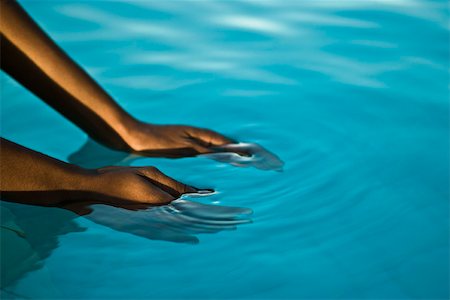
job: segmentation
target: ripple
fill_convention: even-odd
[[[44,262],[52,273],[56,285],[73,298],[252,298],[447,298],[448,266],[448,10],[446,1],[395,0],[369,1],[255,1],[137,1],[73,3],[23,1],[24,5],[47,31],[84,67],[95,72],[95,78],[133,115],[148,122],[189,124],[214,129],[238,140],[262,145],[286,162],[283,172],[262,171],[256,168],[240,168],[204,157],[175,160],[129,156],[123,153],[103,149],[89,141],[77,152],[85,136],[64,120],[2,74],[2,94],[6,101],[1,112],[3,134],[50,155],[69,161],[90,168],[110,164],[140,166],[154,165],[180,181],[217,191],[207,197],[186,196],[169,205],[135,212],[113,207],[96,206],[92,215],[75,220],[88,230],[59,236],[59,246]],[[16,291],[27,296],[43,274],[38,270],[25,277]],[[31,107],[34,113],[27,118],[9,118]],[[35,238],[55,242],[55,238],[46,237],[44,229]],[[40,215],[30,210],[27,219],[39,220]],[[45,224],[33,222],[36,231]],[[230,157],[229,162],[245,158]]]

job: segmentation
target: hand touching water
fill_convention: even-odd
[[[114,205],[131,204],[166,204],[186,193],[198,192],[195,188],[179,182],[165,175],[154,167],[108,167],[96,169],[86,169],[60,161],[16,144],[4,139],[0,139],[0,170],[3,175],[0,184],[0,190],[2,194],[2,199],[17,202],[46,206],[59,206],[81,201]]]
[[[109,202],[114,205],[120,205],[125,203],[140,204],[166,204],[178,198],[183,194],[196,192],[197,189],[177,181],[166,175],[154,167],[124,167],[113,166],[97,169],[97,174],[93,180],[93,189],[105,203]]]
[[[148,156],[183,157],[215,152],[210,148],[232,143],[232,140],[220,134],[208,129],[194,127],[181,125],[158,125],[150,124],[139,121],[130,126],[129,133],[128,144],[132,151],[136,153]]]

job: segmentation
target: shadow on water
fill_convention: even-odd
[[[129,166],[134,159],[134,156],[124,152],[119,151],[115,151],[101,145],[90,139],[87,139],[86,143],[83,145],[76,151],[69,155],[68,160],[69,162],[80,166],[86,168],[98,168],[110,165],[123,166]]]
[[[59,237],[69,233],[87,231],[75,221],[81,215],[91,221],[118,231],[149,239],[179,243],[198,244],[199,240],[195,235],[216,233],[226,230],[235,230],[237,225],[251,223],[250,215],[252,211],[246,208],[230,207],[202,204],[187,200],[196,195],[188,195],[174,201],[168,205],[152,207],[134,206],[115,207],[101,204],[90,205],[86,203],[75,203],[64,207],[65,209],[50,207],[41,207],[1,201],[2,232],[1,237],[2,246],[1,259],[1,268],[2,272],[1,283],[2,288],[8,287],[29,272],[43,267],[43,262],[59,244]]]
[[[70,211],[51,207],[41,207],[0,201],[1,223],[1,247],[0,260],[2,273],[1,280],[1,290],[15,283],[27,273],[42,268],[44,260],[51,255],[52,251],[58,247],[59,243],[59,236],[74,232],[81,232],[87,229],[82,227],[74,220],[79,216]]]
[[[253,167],[262,170],[267,170],[282,171],[284,163],[278,156],[259,145],[252,143],[236,143],[212,148],[213,153],[199,155],[222,163],[226,163],[238,167]],[[130,166],[134,160],[142,158],[142,156],[112,150],[99,144],[89,138],[84,145],[79,149],[73,153],[68,158],[69,162],[87,168],[97,168],[111,165],[126,166]]]

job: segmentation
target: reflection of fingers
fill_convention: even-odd
[[[152,167],[146,168],[140,168],[139,171],[141,173],[152,180],[154,184],[173,196],[178,197],[182,194],[187,193],[191,193],[196,191],[196,189],[180,182],[175,180],[172,178],[166,175],[156,168]]]
[[[170,226],[191,234],[212,233],[216,233],[222,231],[229,231],[236,230],[236,225],[223,225],[201,224],[197,224],[190,222],[185,222],[181,219],[176,219],[175,222],[170,225]]]
[[[165,239],[165,240],[178,243],[193,244],[197,244],[199,243],[199,239],[197,237],[189,235],[176,235],[174,236],[170,236]]]
[[[197,237],[190,235],[180,233],[170,232],[162,230],[161,232],[155,232],[151,230],[150,231],[142,230],[141,231],[137,231],[133,233],[137,235],[146,238],[153,240],[160,240],[179,243],[192,244],[197,244],[199,243],[199,239]]]
[[[207,233],[216,233],[225,230],[236,230],[236,224],[211,224],[208,222],[198,222],[194,219],[190,218],[185,218],[181,215],[178,214],[174,215],[170,213],[165,213],[163,217],[165,224],[174,230],[178,231],[192,234]]]
[[[244,219],[246,218],[238,219],[203,219],[194,217],[187,215],[181,214],[179,215],[178,216],[179,220],[183,220],[187,222],[194,223],[198,225],[202,225],[215,226],[224,227],[250,223],[254,222],[250,219]]]
[[[211,205],[188,201],[186,200],[178,200],[171,203],[171,205],[177,209],[177,210],[182,211],[184,215],[188,215],[194,217],[206,219],[227,219],[239,217],[247,217],[253,213],[252,209],[239,207],[223,206]]]

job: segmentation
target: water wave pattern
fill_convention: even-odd
[[[183,123],[215,129],[241,142],[260,144],[285,162],[282,173],[241,167],[203,157],[174,160],[125,156],[96,146],[80,151],[89,141],[83,133],[2,74],[2,136],[61,159],[89,167],[105,164],[154,165],[169,175],[194,186],[216,189],[215,194],[178,203],[181,215],[171,206],[148,213],[98,208],[98,218],[79,217],[74,220],[86,230],[58,236],[59,243],[41,263],[44,267],[28,273],[8,288],[8,292],[33,298],[65,297],[85,299],[127,298],[184,299],[362,299],[449,299],[449,261],[449,14],[446,1],[403,0],[351,1],[177,1],[30,1],[21,2],[43,28],[131,113],[141,119],[157,123]],[[40,230],[37,244],[53,236],[50,230]],[[31,110],[35,113],[24,118],[12,118],[14,114]],[[116,228],[118,218],[132,222]],[[25,224],[28,217],[17,214]],[[139,235],[139,225],[146,224]]]

